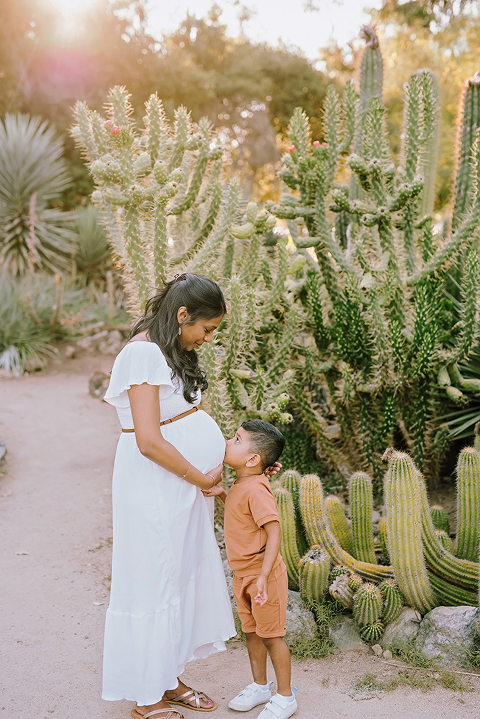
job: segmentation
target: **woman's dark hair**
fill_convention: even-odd
[[[281,455],[285,444],[285,439],[281,432],[273,425],[263,420],[258,419],[254,419],[243,422],[241,427],[249,433],[250,446],[251,450],[259,454],[262,462],[262,471],[276,462]]]
[[[129,339],[141,332],[148,331],[149,339],[160,347],[172,372],[172,380],[175,374],[183,381],[183,395],[190,404],[194,402],[198,390],[205,391],[208,386],[206,374],[201,368],[195,350],[188,351],[182,348],[179,339],[179,325],[177,317],[178,309],[185,306],[190,319],[182,324],[192,324],[199,320],[209,320],[226,314],[226,303],[222,291],[216,282],[201,275],[185,273],[166,283],[164,287],[146,303],[144,315],[132,328]]]

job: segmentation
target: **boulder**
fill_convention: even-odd
[[[463,664],[468,655],[468,651],[473,648],[473,643],[476,632],[476,624],[479,612],[478,608],[468,606],[446,607],[441,606],[434,609],[425,616],[420,626],[420,630],[415,641],[415,648],[430,658],[435,660],[439,665],[446,666],[454,664]]]
[[[7,449],[5,441],[0,441],[0,467],[3,463],[7,452]]]
[[[112,355],[117,355],[123,347],[124,343],[123,336],[119,330],[114,330],[110,332],[105,340],[99,343],[98,347],[99,351],[103,354]]]
[[[409,607],[405,607],[399,616],[386,627],[384,634],[380,642],[381,646],[385,648],[395,647],[399,647],[415,640],[419,632],[420,626],[422,619],[419,612]]]
[[[342,652],[352,652],[369,653],[369,647],[362,641],[359,628],[352,618],[347,616],[340,616],[333,625],[329,627],[329,635],[336,648]]]
[[[288,590],[287,605],[286,635],[285,640],[289,645],[301,638],[309,640],[315,639],[317,631],[315,622],[312,614],[304,605],[299,592]]]

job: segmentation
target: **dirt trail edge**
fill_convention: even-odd
[[[56,717],[67,719],[128,718],[132,704],[128,702],[105,703],[101,698],[101,669],[104,617],[108,602],[111,525],[111,470],[119,432],[115,410],[88,395],[88,371],[73,364],[70,369],[12,380],[0,380],[0,438],[7,442],[8,460],[0,479],[0,615],[1,619],[0,718],[45,719]],[[377,719],[458,718],[480,716],[480,680],[473,679],[475,691],[467,694],[440,689],[426,694],[407,688],[364,701],[355,700],[347,693],[355,678],[369,671],[382,678],[393,672],[382,659],[347,655],[319,661],[294,661],[293,680],[298,689],[298,719],[341,717]],[[188,665],[184,681],[208,693],[220,703],[211,719],[231,719],[240,716],[227,708],[228,700],[250,681],[247,656],[244,647],[234,642],[225,653]],[[246,714],[253,719],[258,716],[261,707]],[[200,715],[185,709],[185,719]]]

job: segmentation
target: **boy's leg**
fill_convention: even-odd
[[[282,695],[288,697],[292,696],[291,685],[291,662],[289,649],[282,637],[272,637],[270,638],[263,638],[260,640],[264,645],[270,656],[275,672],[277,683],[277,692]],[[248,646],[248,638],[247,640],[247,648]]]
[[[245,633],[248,653],[254,680],[258,685],[265,686],[267,683],[267,649],[262,639],[254,632]]]

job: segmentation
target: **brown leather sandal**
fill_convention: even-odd
[[[171,700],[167,698],[165,700],[170,704],[179,705],[194,711],[208,712],[213,711],[218,707],[217,703],[212,700],[213,706],[209,708],[201,707],[200,702],[201,699],[210,699],[205,693],[192,689],[188,689],[185,693]],[[195,699],[195,705],[191,704],[192,699]]]
[[[155,710],[144,715],[139,712],[135,709],[132,709],[131,716],[135,719],[146,719],[150,717],[153,719],[184,719],[184,716],[177,711],[168,709],[163,709]]]

